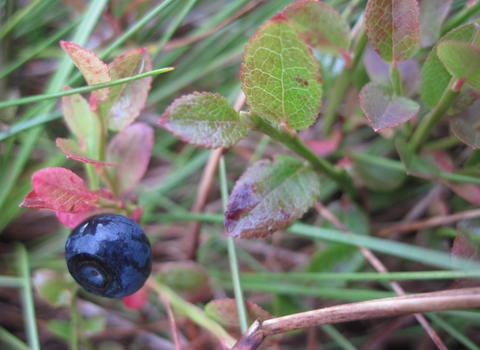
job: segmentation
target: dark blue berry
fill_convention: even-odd
[[[114,298],[124,297],[132,294],[141,288],[150,274],[152,266],[151,248],[147,237],[141,228],[132,220],[122,215],[109,213],[90,217],[75,228],[67,239],[65,247],[65,254],[69,271],[75,280],[88,291],[99,296]]]

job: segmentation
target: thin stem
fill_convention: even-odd
[[[433,129],[446,113],[460,93],[459,89],[453,89],[455,82],[451,81],[451,82],[443,94],[437,106],[433,109],[423,118],[414,132],[410,140],[408,145],[414,153],[419,150],[419,149],[426,140],[430,134]]]
[[[39,340],[37,329],[34,303],[33,298],[32,287],[30,277],[30,273],[27,253],[25,247],[20,243],[17,248],[17,262],[20,276],[23,280],[22,299],[26,330],[28,342],[31,348],[35,350],[40,349]]]
[[[403,92],[401,77],[400,73],[396,64],[397,63],[392,63],[390,66],[390,76],[393,89],[394,93],[398,96],[402,96]]]
[[[31,350],[31,348],[26,344],[15,336],[2,327],[0,327],[0,338],[5,345],[9,345],[11,348],[21,350]]]
[[[244,112],[240,112],[240,119],[250,128],[259,131],[269,136],[276,141],[282,144],[292,151],[310,162],[314,169],[323,173],[333,180],[353,199],[357,198],[357,192],[353,185],[352,180],[344,170],[334,166],[326,160],[320,158],[299,139],[295,131],[284,129],[277,129],[262,118],[258,116]]]
[[[107,87],[118,85],[130,82],[136,80],[165,73],[171,71],[175,69],[174,67],[166,67],[168,68],[163,68],[136,75],[131,77],[124,78],[104,83],[96,84],[88,86],[58,92],[45,94],[22,98],[17,99],[9,101],[0,102],[0,109],[42,101],[61,97],[75,94],[79,94],[89,92]]]
[[[247,314],[244,297],[240,281],[239,273],[239,269],[234,240],[232,237],[227,237],[227,243],[230,267],[233,286],[234,294],[236,302],[240,328],[241,332],[244,333],[248,328],[248,323]],[[220,182],[223,206],[225,212],[228,200],[228,190],[224,157],[220,158],[219,166]]]
[[[476,2],[473,6],[469,7],[466,6],[444,24],[441,29],[441,34],[443,35],[455,28],[464,23],[470,18],[472,17],[480,11],[480,2]]]

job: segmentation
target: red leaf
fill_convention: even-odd
[[[342,139],[342,134],[340,129],[335,129],[330,137],[325,139],[313,139],[305,140],[306,145],[316,154],[321,157],[327,156],[328,155],[337,149]]]
[[[82,212],[76,214],[56,211],[56,215],[59,221],[66,226],[70,228],[74,228],[87,219],[92,216],[103,213],[107,213],[114,212],[113,210],[99,207],[97,206],[91,206],[90,208]]]
[[[33,190],[27,194],[22,202],[19,206],[27,208],[36,209],[53,209],[49,206],[38,197],[34,190]]]
[[[142,179],[146,171],[150,159],[153,146],[154,137],[154,133],[152,128],[146,124],[142,123],[136,123],[129,126],[119,133],[114,136],[107,147],[107,160],[111,162],[118,162],[119,166],[115,169],[111,169],[112,172],[117,172],[115,176],[119,190],[123,192],[133,189],[138,182]]]
[[[79,213],[89,209],[93,203],[98,200],[98,196],[90,192],[82,179],[71,171],[64,168],[47,168],[36,172],[33,176],[32,182],[33,188],[38,197],[53,209],[60,212]]]
[[[56,143],[57,147],[68,157],[66,158],[71,158],[81,162],[86,163],[92,164],[100,166],[117,166],[119,163],[112,163],[104,162],[97,160],[91,158],[82,151],[78,145],[74,140],[68,139],[57,138]]]
[[[122,300],[125,306],[126,307],[130,309],[139,309],[146,303],[148,299],[149,291],[147,287],[143,286],[142,288],[133,294],[123,298]]]
[[[108,66],[93,53],[72,42],[61,41],[60,46],[72,60],[81,72],[89,85],[92,85],[107,82],[111,80]],[[92,91],[92,95],[94,96],[95,100],[99,102],[107,99],[111,88],[104,88],[98,90]]]

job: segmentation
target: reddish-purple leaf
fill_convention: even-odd
[[[450,122],[450,126],[452,131],[458,139],[470,147],[474,149],[480,149],[480,132],[478,129],[478,124],[480,112],[480,101],[476,101],[467,111],[465,111]]]
[[[337,11],[328,5],[322,2],[314,0],[298,1],[286,7],[282,12],[289,21],[300,34],[303,39],[310,45],[325,53],[337,55],[338,54],[342,55],[346,60],[348,65],[350,65],[351,58],[348,50],[351,43],[351,37],[349,25]]]
[[[33,188],[38,197],[53,209],[57,211],[71,213],[80,213],[88,209],[98,200],[98,196],[89,191],[83,180],[77,175],[71,171],[64,168],[55,167],[43,169],[34,173],[32,181]]]
[[[472,204],[477,205],[475,206],[480,206],[480,186],[472,184],[464,183],[449,183],[448,185],[451,190],[460,197]]]
[[[142,79],[119,85],[113,86],[107,100],[99,104],[99,110],[100,116],[108,122],[108,128],[115,131],[120,131],[135,121],[144,107],[153,78],[147,77]],[[112,80],[116,80],[129,77],[150,71],[152,70],[152,64],[147,49],[143,48],[129,51],[118,57],[109,65],[110,72]]]
[[[142,179],[148,166],[152,150],[154,138],[154,132],[152,128],[146,124],[142,123],[136,123],[127,127],[113,137],[107,148],[107,161],[112,162],[118,162],[119,166],[110,170],[116,180],[118,188],[121,192],[129,191],[135,187],[138,182]]]
[[[362,88],[359,98],[360,98],[360,105],[367,118],[375,131],[394,127],[404,123],[414,117],[418,114],[419,107],[417,103],[404,97],[395,95],[391,90],[374,82],[370,82]]]
[[[453,0],[420,0],[420,42],[422,47],[432,46],[436,43],[440,36],[441,30],[441,26],[449,11]]]
[[[67,139],[57,138],[56,143],[57,147],[65,154],[67,158],[71,158],[81,162],[92,164],[100,166],[117,166],[119,163],[111,163],[99,161],[91,158],[84,152],[80,148],[78,144],[72,139]]]
[[[81,47],[73,42],[61,41],[60,46],[72,60],[81,72],[89,85],[91,85],[108,82],[111,80],[108,66],[93,53],[90,51]],[[92,91],[92,94],[97,102],[103,101],[108,98],[111,87],[101,89]]]
[[[330,137],[323,139],[306,139],[305,144],[316,154],[321,157],[325,157],[337,149],[342,139],[342,131],[338,128],[334,129]]]
[[[148,300],[149,292],[149,288],[145,285],[133,294],[123,298],[121,299],[126,308],[137,310],[141,308]]]
[[[185,95],[174,101],[167,109],[163,115],[159,123],[169,131],[186,142],[203,147],[230,147],[242,139],[245,135],[246,131],[246,127],[240,120],[238,113],[230,106],[225,98],[217,94],[196,92],[189,95]]]
[[[26,195],[24,199],[20,204],[19,206],[32,209],[52,209],[49,205],[44,202],[35,192],[36,191],[32,190]]]
[[[244,62],[241,67],[242,88],[253,113],[262,117],[273,123],[285,125],[291,129],[298,130],[307,128],[314,123],[320,110],[322,92],[321,75],[318,63],[307,45],[298,35],[294,27],[288,23],[286,17],[280,14],[263,24],[252,38],[245,49]]]
[[[260,161],[248,168],[236,183],[229,198],[224,223],[227,233],[231,236],[241,238],[263,237],[289,225],[302,216],[320,195],[320,183],[317,175],[308,164],[290,156],[278,155],[274,162],[266,160]]]
[[[457,227],[458,231],[457,236],[454,241],[451,252],[452,258],[452,267],[459,270],[472,269],[463,265],[465,261],[480,262],[480,246],[479,242],[480,228],[480,219],[476,218],[474,219],[466,219],[459,222]],[[480,283],[480,279],[470,279],[466,280],[462,279],[462,280],[457,281],[460,287],[467,287],[478,286]]]
[[[371,43],[385,62],[396,62],[403,61],[410,57],[416,49],[420,41],[419,20],[419,10],[417,0],[369,0],[366,8],[365,21],[368,36]]]
[[[364,57],[364,66],[371,81],[387,86],[391,86],[390,68],[388,64],[383,61],[371,45],[368,45]],[[417,61],[410,57],[408,60],[398,63],[397,66],[401,76],[403,96],[409,97],[416,94],[420,85],[420,69]]]

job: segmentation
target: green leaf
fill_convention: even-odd
[[[422,0],[420,3],[420,42],[422,47],[426,47],[434,45],[440,37],[441,26],[449,11],[453,0],[444,0],[440,1],[436,0]]]
[[[75,284],[71,278],[66,278],[65,274],[46,269],[39,269],[34,272],[33,276],[32,283],[41,297],[50,304],[55,307],[66,306],[70,306],[72,298],[72,288]]]
[[[436,163],[430,158],[424,157],[414,154],[408,146],[404,141],[399,139],[396,143],[397,150],[401,160],[405,168],[407,174],[418,177],[431,180],[436,180],[446,182],[438,177],[440,170]]]
[[[100,58],[90,51],[72,42],[61,41],[60,46],[72,60],[83,75],[89,86],[90,85],[94,85],[111,81],[110,73],[108,67]],[[108,98],[111,87],[92,91],[92,94],[97,102],[104,101]]]
[[[445,40],[438,45],[437,50],[437,54],[447,70],[453,77],[464,80],[468,84],[478,91],[480,91],[480,47],[476,47],[471,44],[458,41],[453,41]]]
[[[144,78],[112,87],[108,99],[98,104],[99,115],[108,122],[108,129],[116,131],[120,131],[135,121],[144,107],[153,78],[151,77]],[[128,51],[115,59],[109,66],[111,77],[114,80],[130,77],[139,74],[147,72],[152,70],[152,64],[147,49],[143,48]]]
[[[397,62],[406,60],[414,53],[420,41],[419,20],[419,10],[417,0],[369,0],[366,9],[365,21],[368,37],[371,43],[385,62]]]
[[[295,130],[304,129],[313,124],[321,107],[321,75],[318,63],[305,43],[297,34],[293,26],[289,24],[284,16],[279,15],[263,24],[247,45],[241,70],[242,88],[253,112],[271,122],[284,125]]]
[[[406,171],[384,165],[383,165],[377,161],[378,157],[372,158],[371,159],[367,153],[350,153],[349,156],[352,160],[353,164],[353,174],[358,181],[364,186],[369,189],[376,192],[381,191],[391,191],[397,188],[402,184],[406,177]]]
[[[335,55],[341,55],[349,62],[352,60],[348,51],[351,43],[351,37],[349,25],[337,11],[325,3],[314,0],[309,0],[294,3],[286,7],[282,13],[295,28],[309,45],[318,49],[322,52]]]
[[[256,163],[247,170],[236,183],[229,198],[224,222],[227,232],[230,236],[242,238],[262,237],[286,227],[302,216],[320,195],[320,182],[317,175],[308,164],[290,156],[278,155],[273,163],[267,160],[263,160]]]
[[[458,233],[453,243],[451,254],[452,254],[452,266],[457,269],[463,267],[459,259],[463,258],[472,261],[480,262],[480,219],[476,218],[472,219],[464,219],[457,224]],[[461,283],[462,287],[467,287],[480,284],[480,280],[476,279],[477,280],[462,280]]]
[[[219,147],[230,147],[242,139],[246,133],[246,126],[241,122],[237,112],[229,105],[225,98],[217,94],[196,92],[196,93],[184,96],[174,101],[168,108],[163,115],[159,123],[172,133],[186,142],[199,146],[216,148]]]
[[[470,23],[454,29],[445,35],[430,52],[423,66],[421,73],[421,87],[420,92],[422,99],[427,106],[431,108],[436,106],[447,87],[452,77],[443,64],[437,55],[437,46],[444,41],[450,40],[455,41],[459,41],[467,43],[471,42],[477,35],[480,26],[475,23]],[[466,86],[464,86],[460,95],[457,100],[462,98]]]
[[[374,82],[370,82],[362,88],[359,98],[360,98],[360,105],[375,132],[387,128],[391,128],[402,124],[414,117],[419,112],[419,107],[417,103],[405,97],[395,95],[390,89]]]

